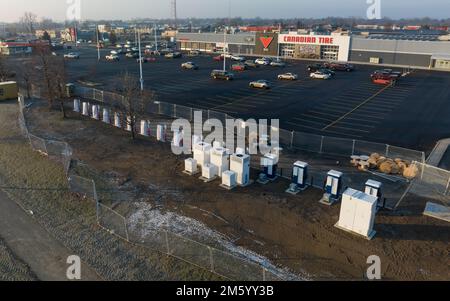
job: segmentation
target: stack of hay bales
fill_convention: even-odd
[[[399,158],[393,159],[384,157],[377,153],[372,153],[368,159],[366,160],[361,159],[357,161],[357,156],[352,156],[351,164],[358,167],[359,170],[364,171],[368,169],[371,170],[377,170],[383,173],[391,175],[401,175],[408,179],[412,179],[416,177],[418,173],[418,168],[414,165],[412,165],[409,161],[403,160]],[[365,158],[362,155],[361,158]]]

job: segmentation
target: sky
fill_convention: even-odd
[[[303,18],[315,18],[332,16],[345,17],[366,17],[366,11],[369,6],[368,1],[381,1],[381,16],[395,19],[400,18],[428,17],[435,18],[450,18],[450,0],[313,0],[182,0],[177,0],[178,18],[195,17],[199,18],[212,17],[228,17],[231,10],[231,17],[292,18],[298,17]],[[0,0],[0,22],[16,22],[27,10],[35,13],[39,18],[47,17],[60,21],[66,20],[68,2],[81,1],[81,20],[112,19],[120,19],[127,20],[135,18],[169,18],[171,14],[170,5],[171,0],[39,0]]]

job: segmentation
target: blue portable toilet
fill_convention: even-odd
[[[263,163],[264,173],[267,177],[269,180],[273,180],[277,178],[278,158],[279,157],[273,154],[266,154],[263,159]]]
[[[320,202],[327,205],[332,205],[332,204],[340,199],[342,192],[342,181],[343,173],[338,171],[332,170],[328,172],[326,181],[325,186],[325,193],[323,197]]]
[[[306,183],[308,176],[308,163],[300,161],[296,161],[298,162],[295,162],[293,168],[292,183],[296,185],[297,185],[298,188],[302,190],[306,189],[307,185]]]

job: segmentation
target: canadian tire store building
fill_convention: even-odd
[[[307,34],[303,35],[295,32],[281,34],[275,33],[241,33],[224,35],[223,33],[177,33],[178,48],[183,51],[198,50],[209,53],[222,52],[224,47],[231,54],[247,56],[275,56],[279,55],[287,59],[317,59],[329,61],[353,62],[358,63],[418,67],[450,71],[450,42],[440,41],[427,41],[375,39],[355,35],[351,36],[334,33],[327,35]]]
[[[318,59],[336,61],[348,61],[349,55],[351,37],[338,34],[326,35],[299,35],[296,33],[291,33],[289,34],[283,34],[279,35],[278,40],[280,47],[280,55],[284,57],[299,59]]]

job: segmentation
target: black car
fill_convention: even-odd
[[[234,76],[235,75],[226,71],[220,70],[213,70],[211,73],[211,77],[214,79],[218,79],[230,81],[231,80],[233,80]]]
[[[321,64],[314,64],[312,65],[308,65],[307,70],[311,73],[313,73],[320,70],[324,68],[325,67]]]
[[[318,70],[320,72],[331,75],[331,76],[335,76],[335,72],[332,70],[326,68],[322,68]]]

